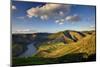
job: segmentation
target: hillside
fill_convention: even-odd
[[[37,43],[33,46],[36,46],[37,50],[37,53],[31,57],[24,58],[16,57],[13,58],[13,64],[16,65],[35,64],[33,65],[38,64],[44,64],[57,63],[61,63],[59,62],[64,63],[75,62],[90,61],[95,61],[96,59],[96,36],[95,31],[79,31],[65,30],[67,31],[63,31],[56,33],[48,34],[44,33],[46,34],[41,33],[43,34],[33,34],[29,36],[30,35],[25,34],[27,35],[25,36],[30,38],[27,40],[29,40],[31,38],[31,42],[35,42]],[[35,37],[32,37],[33,36],[35,35]],[[26,39],[28,38],[26,38],[24,38]]]
[[[52,45],[54,44],[52,44],[48,46],[49,45],[41,46],[40,47],[38,55],[42,57],[49,58],[47,57],[52,58],[61,57],[61,56],[72,53],[86,53],[88,55],[95,54],[95,49],[96,51],[95,46],[95,36],[93,33],[92,35],[88,35],[82,39],[77,42],[74,42],[70,44],[66,44],[68,45],[62,43],[56,44]]]
[[[76,42],[73,41],[72,43],[68,43],[68,45],[66,42],[66,44],[62,42],[58,43],[52,43],[49,45],[47,45],[43,46],[43,45],[39,47],[39,51],[38,49],[39,53],[37,55],[41,56],[42,57],[49,58],[53,58],[60,57],[67,54],[74,53],[84,53],[88,55],[95,54],[95,49],[96,51],[95,47],[96,49],[95,44],[95,34],[88,35],[80,34],[76,33],[78,32],[70,32],[71,35],[69,36],[75,36],[77,39],[76,38],[77,42],[75,41]],[[66,39],[70,37],[66,36],[65,36],[65,40],[68,40]],[[74,40],[73,37],[72,40]]]

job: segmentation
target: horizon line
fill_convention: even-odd
[[[41,33],[56,33],[61,32],[63,31],[60,31],[56,32],[11,32],[11,34],[28,34]],[[65,31],[81,31],[79,32],[84,31],[97,31],[94,29],[92,30],[62,30]]]

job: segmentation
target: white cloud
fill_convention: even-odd
[[[59,23],[59,20],[55,20],[56,23]]]
[[[60,16],[64,16],[64,12],[62,11],[60,11],[59,14]]]
[[[28,16],[27,14],[27,16],[31,18],[31,17],[35,16],[36,17],[38,13],[38,8],[32,8],[28,10],[27,11]]]
[[[91,25],[90,28],[94,28],[95,30],[95,25]]]
[[[39,17],[43,20],[47,20],[48,18],[48,16],[47,15],[43,15]]]
[[[60,20],[57,20],[54,22],[60,25],[64,24],[65,19],[58,19]]]
[[[16,32],[27,32],[31,30],[29,29],[25,29],[21,30],[16,30]]]
[[[76,22],[81,20],[79,15],[75,14],[74,15],[63,17],[65,18],[62,18],[55,20],[55,24],[56,23],[61,25],[68,21],[75,22]]]
[[[11,31],[13,32],[11,33],[35,33],[36,31],[32,29],[16,29]]]
[[[16,18],[20,19],[25,19],[25,17],[23,16],[21,16]]]
[[[65,24],[63,23],[59,23],[59,25]]]
[[[65,19],[68,21],[77,22],[75,21],[80,21],[80,16],[76,14],[75,14],[71,16],[67,16]]]
[[[43,7],[35,7],[37,8],[33,7],[27,10],[27,16],[30,18],[34,16],[35,17],[40,17],[38,18],[42,19],[40,18],[45,19],[53,18],[54,20],[55,17],[59,17],[58,18],[65,15],[69,13],[70,7],[70,5],[56,4],[47,4],[45,5],[41,6]]]
[[[12,5],[12,10],[16,10],[16,6],[14,5]]]

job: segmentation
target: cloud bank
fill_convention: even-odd
[[[31,29],[18,29],[16,30],[11,31],[14,33],[30,33],[37,32],[35,30]]]
[[[75,14],[73,15],[69,15],[69,14],[71,11],[71,5],[57,4],[46,4],[40,7],[33,7],[27,10],[27,15],[29,18],[36,17],[41,19],[42,20],[46,20],[50,19],[54,20],[54,22],[60,25],[64,24],[66,20],[67,21],[70,22],[68,21],[73,22],[77,22],[81,20],[79,15]]]
[[[39,6],[37,7],[33,7],[27,10],[26,13],[27,11],[27,16],[30,18],[35,17],[40,18],[42,20],[46,20],[50,19],[54,20],[54,22],[60,25],[64,24],[65,20],[66,21],[76,22],[80,20],[80,17],[76,14],[69,16],[71,15],[67,15],[71,12],[71,5],[57,4],[46,4],[40,7]],[[12,9],[14,9],[15,11],[16,7],[17,6],[12,5]],[[20,19],[24,19],[26,17],[17,17]]]
[[[57,16],[61,16],[60,17],[65,15],[69,13],[70,9],[70,5],[54,4],[47,4],[45,5],[41,6],[43,7],[37,7],[35,8],[33,7],[27,10],[27,16],[30,18],[34,16],[35,17],[39,17],[41,19],[45,19],[54,18],[58,18],[56,17],[60,18]]]

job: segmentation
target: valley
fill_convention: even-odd
[[[13,58],[12,57],[13,61],[13,64],[16,65],[23,65],[27,64],[25,65],[31,64],[33,65],[38,64],[42,64],[61,63],[59,62],[64,63],[74,62],[91,61],[95,61],[96,55],[96,35],[94,30],[88,31],[80,31],[68,30],[64,30],[66,31],[62,31],[55,33],[41,33],[25,34],[12,34],[12,39],[13,39],[12,43],[13,49],[12,47],[13,54],[12,52]]]

